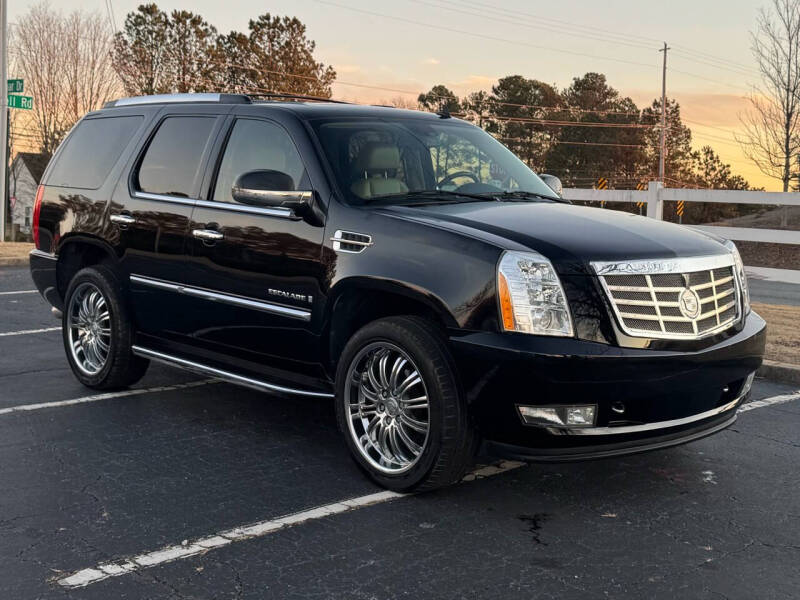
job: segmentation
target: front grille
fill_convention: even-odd
[[[732,260],[727,257],[707,257],[709,258],[678,259],[663,261],[636,261],[625,263],[593,263],[623,331],[627,334],[635,337],[697,339],[723,330],[735,323],[739,316],[739,291]]]

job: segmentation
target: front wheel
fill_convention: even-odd
[[[459,480],[473,459],[475,436],[457,380],[454,364],[444,340],[434,323],[415,317],[391,317],[368,324],[354,335],[344,349],[337,371],[337,418],[355,460],[378,484],[396,491],[426,490],[444,486]]]
[[[131,349],[133,336],[133,327],[119,281],[114,271],[102,264],[80,270],[70,282],[66,295],[62,321],[62,332],[65,349],[71,369],[81,383],[95,389],[117,389],[126,387],[138,381],[146,372],[149,361],[133,354]]]

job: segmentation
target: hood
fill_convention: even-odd
[[[510,249],[521,246],[535,250],[550,259],[561,274],[589,273],[589,262],[594,261],[608,261],[718,255],[727,254],[727,249],[709,236],[686,227],[614,210],[548,202],[493,202],[486,202],[413,206],[393,206],[380,209],[384,213],[464,233]]]

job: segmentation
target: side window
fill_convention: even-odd
[[[139,165],[136,185],[137,189],[144,192],[183,197],[189,197],[194,193],[195,185],[201,166],[201,161],[215,123],[216,117],[182,116],[167,117],[159,127]]]
[[[97,189],[103,184],[117,160],[143,121],[141,116],[112,117],[83,119],[68,137],[48,177],[48,185],[85,189]]]
[[[213,200],[230,203],[234,202],[231,191],[236,179],[245,172],[256,170],[270,170],[282,172],[291,177],[294,189],[299,189],[305,175],[305,169],[299,153],[291,139],[283,128],[270,122],[251,119],[240,119],[235,122],[226,146],[218,174],[213,196]]]

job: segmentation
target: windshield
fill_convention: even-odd
[[[457,121],[406,118],[386,119],[350,119],[313,120],[311,124],[316,133],[342,191],[352,204],[430,202],[431,196],[438,193],[451,201],[474,201],[476,196],[490,196],[507,192],[524,192],[555,199],[557,194],[508,149],[480,128]]]

